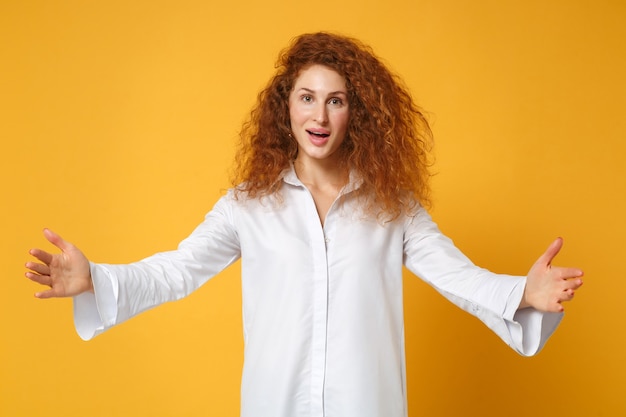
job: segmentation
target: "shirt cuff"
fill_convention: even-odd
[[[563,313],[552,313],[542,312],[533,308],[518,309],[523,296],[526,284],[526,278],[514,287],[509,297],[504,314],[505,320],[510,333],[514,348],[523,356],[532,356],[538,353],[543,347],[548,339],[556,329],[563,317]]]
[[[89,340],[115,324],[117,315],[117,298],[118,288],[116,280],[103,266],[91,263],[90,267],[94,290],[94,293],[88,292],[73,297],[74,307],[73,311],[75,328],[79,336],[84,340]]]

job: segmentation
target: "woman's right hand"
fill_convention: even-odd
[[[40,249],[31,249],[28,253],[41,262],[28,262],[24,265],[30,270],[25,273],[26,277],[35,282],[50,287],[49,289],[35,293],[35,297],[42,299],[56,297],[72,297],[88,291],[93,292],[93,284],[90,272],[90,265],[88,260],[82,252],[72,244],[64,240],[57,234],[48,229],[44,229],[43,233],[47,240],[60,249],[62,253],[52,254]]]

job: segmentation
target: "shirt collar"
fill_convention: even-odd
[[[362,177],[352,169],[349,174],[349,180],[340,193],[340,195],[349,193],[358,189],[362,185],[363,181]],[[305,187],[304,185],[297,176],[292,162],[289,167],[284,170],[281,174],[282,180],[286,183],[294,186]]]

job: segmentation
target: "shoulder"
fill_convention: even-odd
[[[249,212],[273,210],[277,210],[284,207],[284,198],[285,194],[290,192],[284,185],[275,191],[267,194],[251,193],[243,186],[234,187],[227,190],[223,196],[216,203],[215,207],[226,209],[233,213],[242,212]]]
[[[402,216],[404,224],[405,233],[422,233],[427,232],[430,230],[437,229],[437,226],[433,220],[431,215],[426,208],[416,202],[416,205],[407,213]]]

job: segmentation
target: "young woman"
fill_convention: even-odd
[[[87,340],[116,324],[164,302],[183,298],[240,257],[242,261],[245,355],[241,394],[241,416],[248,417],[336,416],[341,417],[406,417],[406,402],[402,291],[402,265],[435,287],[446,298],[477,317],[521,355],[535,355],[560,322],[563,302],[571,299],[582,284],[580,269],[555,267],[550,264],[563,243],[557,239],[523,277],[497,275],[475,266],[439,231],[427,212],[430,129],[401,82],[385,68],[368,47],[353,39],[326,33],[301,35],[279,57],[278,70],[260,97],[241,133],[242,144],[236,160],[236,177],[233,189],[216,203],[205,219],[175,251],[161,253],[129,265],[92,264],[77,248],[47,229],[43,235],[61,250],[55,255],[35,248],[29,252],[40,262],[27,262],[27,277],[50,288],[35,295],[41,298],[74,296],[76,329]]]

